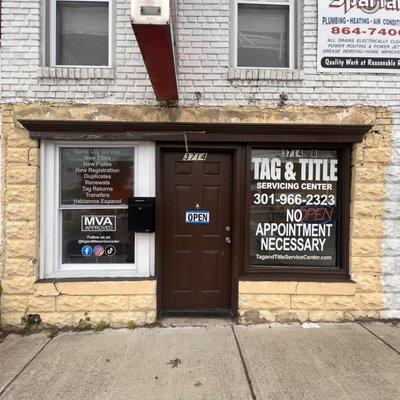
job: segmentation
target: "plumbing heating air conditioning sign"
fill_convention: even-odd
[[[400,0],[318,0],[318,70],[322,72],[326,71],[335,72],[359,72],[382,73],[400,73]]]

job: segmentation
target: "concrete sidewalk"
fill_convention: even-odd
[[[400,327],[382,323],[354,324],[329,324],[306,328],[302,326],[233,326],[229,325],[145,328],[133,330],[107,330],[102,332],[62,333],[51,340],[44,333],[27,336],[9,335],[0,346],[0,399],[65,400],[174,399],[249,399],[304,400],[341,399],[400,400]]]

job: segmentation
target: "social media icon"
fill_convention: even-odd
[[[91,246],[85,245],[86,246],[82,247],[81,252],[82,255],[88,257],[86,256],[91,256],[93,253],[92,247]]]
[[[94,247],[93,252],[94,256],[99,257],[103,255],[105,250],[104,251],[104,247],[100,245],[98,245]]]
[[[116,248],[112,245],[108,245],[105,250],[105,254],[110,257],[115,255],[116,253]]]

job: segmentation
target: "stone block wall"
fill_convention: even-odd
[[[365,304],[360,304],[362,300],[356,292],[356,283],[347,282],[341,283],[299,282],[292,281],[288,282],[257,282],[241,281],[239,285],[239,309],[241,322],[246,323],[286,322],[323,321],[341,321],[354,319],[360,317],[360,313],[352,314],[357,308],[361,310],[362,315],[371,315],[370,310],[375,311],[381,307],[382,301],[377,292],[378,302],[370,309],[370,298]]]
[[[24,315],[38,314],[44,326],[75,327],[83,323],[94,325],[102,320],[113,327],[123,327],[131,323],[138,325],[146,325],[154,323],[156,319],[156,284],[155,280],[112,282],[65,282],[43,283],[29,283],[25,287],[20,277],[13,278],[14,286],[10,286],[9,279],[6,279],[5,292],[1,300],[1,307],[3,315],[2,327],[15,329],[22,328],[21,319]]]
[[[178,56],[179,72],[179,108],[150,107],[146,111],[146,106],[157,104],[142,58],[129,22],[130,0],[114,0],[115,20],[114,62],[110,68],[73,68],[51,67],[44,62],[47,28],[44,24],[47,0],[2,0],[2,37],[0,51],[1,101],[4,105],[2,143],[7,139],[7,148],[3,148],[2,177],[11,181],[2,201],[3,218],[11,219],[3,230],[9,251],[0,245],[3,279],[17,271],[27,288],[37,272],[37,191],[32,181],[38,177],[37,143],[28,139],[21,127],[11,127],[13,107],[6,104],[15,104],[21,117],[73,119],[94,118],[149,121],[170,119],[237,122],[242,121],[328,123],[355,123],[368,119],[371,109],[380,111],[372,112],[381,133],[371,133],[354,152],[353,236],[352,259],[353,276],[357,281],[357,290],[371,290],[363,293],[378,293],[380,287],[383,292],[383,303],[376,307],[383,317],[400,317],[400,234],[398,229],[400,217],[400,79],[398,74],[336,73],[319,73],[316,68],[317,52],[317,0],[301,0],[303,47],[298,70],[284,71],[233,68],[230,49],[232,0],[179,0],[179,42]],[[281,92],[287,93],[287,107],[277,109]],[[120,104],[120,112],[106,104]],[[89,117],[86,107],[93,108]],[[9,171],[8,162],[15,166]],[[11,199],[16,205],[9,206]]]
[[[239,310],[241,321],[245,323],[309,321],[340,321],[367,318],[394,317],[394,313],[388,313],[388,308],[393,307],[388,301],[388,275],[384,275],[384,266],[390,253],[385,246],[392,234],[385,230],[386,201],[388,194],[386,183],[388,171],[393,174],[393,168],[388,166],[392,158],[393,115],[390,109],[379,107],[375,109],[374,129],[364,138],[362,143],[354,147],[352,167],[350,270],[353,283],[285,282],[239,282]],[[399,273],[394,266],[392,279],[398,279]],[[398,250],[394,249],[394,254],[398,254]],[[394,294],[396,300],[398,295]]]
[[[366,317],[378,318],[387,306],[382,292],[382,279],[384,259],[383,244],[387,233],[384,226],[385,204],[387,197],[386,179],[391,155],[393,120],[390,109],[383,107],[310,107],[304,106],[280,108],[272,106],[262,107],[198,107],[176,108],[133,106],[50,104],[35,103],[2,106],[4,165],[3,196],[5,200],[4,224],[2,287],[1,310],[3,327],[21,328],[21,318],[28,314],[38,314],[46,325],[71,326],[88,317],[92,324],[102,320],[114,326],[125,326],[130,320],[139,325],[153,323],[156,318],[156,281],[80,282],[37,282],[39,267],[39,177],[40,163],[37,141],[29,139],[28,132],[16,121],[21,118],[35,119],[104,120],[143,120],[202,122],[239,122],[341,124],[372,124],[374,128],[361,143],[354,148],[352,173],[353,181],[351,212],[351,274],[355,283],[272,282],[239,282],[239,309],[242,322],[273,321],[284,322],[297,320],[334,321]]]
[[[46,112],[42,105],[16,107],[6,104],[2,110],[2,143],[4,152],[3,165],[5,171],[2,183],[2,196],[4,200],[4,211],[2,221],[4,232],[1,246],[3,254],[2,271],[0,278],[3,292],[0,301],[1,326],[6,329],[23,329],[22,318],[30,314],[37,314],[45,326],[56,325],[60,327],[77,326],[82,320],[93,325],[102,320],[113,327],[126,326],[130,322],[140,326],[154,323],[156,319],[156,280],[93,282],[68,282],[46,283],[38,282],[39,272],[39,198],[40,170],[39,143],[29,138],[28,132],[15,121],[23,116],[39,116]],[[68,107],[53,107],[53,117],[62,119]],[[89,107],[84,111],[90,113]]]

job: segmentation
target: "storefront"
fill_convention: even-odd
[[[379,129],[384,110],[349,108],[320,109],[307,107],[288,111],[289,123],[277,123],[278,110],[265,110],[257,121],[241,110],[234,110],[243,122],[230,122],[228,116],[234,112],[220,109],[218,117],[171,120],[162,115],[157,122],[133,122],[139,114],[148,115],[150,110],[142,108],[119,110],[123,115],[132,114],[125,122],[91,119],[92,110],[79,105],[74,111],[81,119],[61,119],[59,107],[46,108],[48,119],[38,118],[43,110],[28,105],[10,110],[7,149],[9,155],[6,214],[7,248],[6,277],[3,281],[3,325],[16,327],[25,314],[38,314],[45,325],[72,326],[87,318],[94,323],[102,319],[113,326],[125,326],[130,321],[140,324],[154,323],[160,315],[224,315],[238,317],[243,323],[336,320],[378,315],[381,304],[376,293],[364,290],[367,281],[374,282],[373,262],[380,256],[376,241],[358,239],[363,214],[379,212],[380,203],[363,183],[384,167],[385,160],[370,165],[368,141],[377,140],[371,130]],[[29,156],[27,165],[14,158],[23,153]],[[313,113],[313,121],[306,124],[305,108]],[[373,200],[374,209],[363,207],[366,200]],[[116,109],[109,105],[105,114]]]

